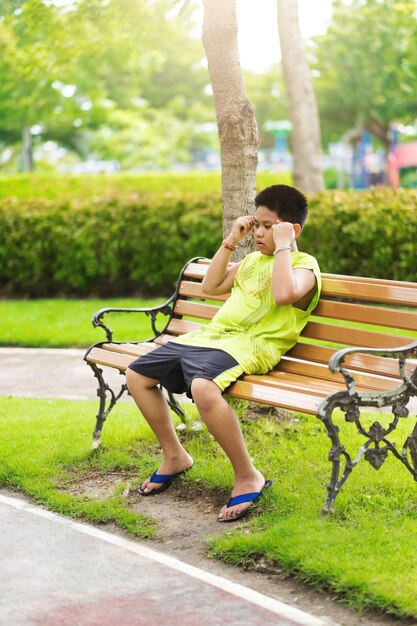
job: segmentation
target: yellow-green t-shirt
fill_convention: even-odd
[[[279,361],[282,355],[294,345],[318,301],[321,287],[321,280],[319,267],[315,258],[302,252],[291,252],[291,267],[311,269],[316,276],[316,291],[307,309],[302,310],[290,305],[277,305],[273,297],[271,281],[274,257],[255,252],[248,255],[240,264],[234,280],[234,284],[230,296],[210,322],[197,330],[172,340],[177,343],[194,346],[209,347],[223,350],[232,356],[248,374],[265,373],[273,368]]]

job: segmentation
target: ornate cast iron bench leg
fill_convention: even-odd
[[[96,449],[100,446],[101,440],[100,440],[102,428],[107,417],[117,402],[124,393],[128,392],[126,383],[122,384],[119,391],[116,394],[111,387],[105,381],[103,375],[103,370],[94,363],[89,363],[99,384],[97,391],[97,395],[99,398],[99,409],[96,418],[96,424],[93,433],[93,448]],[[184,411],[172,393],[168,392],[167,402],[171,409],[179,416],[183,423],[186,423]],[[119,374],[124,374],[121,370]]]
[[[325,516],[333,511],[334,502],[339,491],[353,469],[352,460],[345,448],[340,441],[339,432],[339,427],[333,423],[332,416],[334,409],[343,407],[343,401],[345,397],[345,392],[340,392],[326,398],[321,404],[316,415],[323,423],[326,428],[329,437],[331,441],[331,447],[328,455],[328,459],[332,464],[332,468],[331,477],[327,487],[327,495],[322,512]],[[342,461],[344,457],[344,466],[342,466]]]
[[[186,424],[185,413],[184,411],[174,396],[171,392],[167,392],[168,397],[167,400],[168,404],[173,411],[179,416],[183,424]]]
[[[97,391],[97,395],[99,398],[99,410],[96,416],[96,425],[93,434],[93,448],[97,449],[100,445],[101,432],[105,421],[110,412],[118,400],[127,389],[126,383],[122,384],[118,393],[114,392],[105,381],[103,375],[103,370],[93,363],[89,363],[99,384]]]
[[[398,357],[401,377],[404,383],[392,391],[384,392],[355,392],[355,383],[351,373],[340,365],[348,352],[374,353],[378,350],[363,350],[347,349],[335,354],[329,364],[330,370],[343,372],[348,390],[334,393],[326,398],[318,408],[317,417],[323,422],[332,444],[329,453],[329,460],[332,464],[332,473],[327,489],[327,496],[323,509],[324,516],[332,512],[336,497],[354,468],[363,457],[377,470],[381,467],[390,452],[403,464],[417,482],[417,422],[399,451],[395,443],[388,438],[395,431],[400,420],[409,417],[408,403],[410,398],[417,395],[417,368],[410,377],[405,370],[405,357],[414,352],[416,348],[414,344],[392,354]],[[355,424],[357,432],[366,440],[359,447],[353,460],[341,442],[339,434],[340,428],[332,421],[333,411],[338,408],[344,413],[346,422]],[[377,420],[368,427],[361,422],[361,408],[372,407],[379,409],[390,407],[394,419],[385,427]]]

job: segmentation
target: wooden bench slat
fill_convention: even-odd
[[[202,279],[205,275],[209,265],[194,262],[193,263],[189,263],[184,272],[184,276],[192,278]]]
[[[290,391],[279,389],[275,387],[262,385],[242,380],[238,380],[229,388],[228,393],[234,397],[273,406],[279,406],[285,409],[298,411],[310,414],[315,414],[322,398],[308,394],[304,394],[298,393],[292,390]]]
[[[133,355],[120,354],[109,350],[105,350],[101,348],[92,348],[87,357],[86,358],[87,362],[89,362],[104,365],[124,371],[128,366],[136,357]]]
[[[196,302],[188,300],[184,300],[178,299],[175,305],[174,313],[181,315],[187,315],[199,318],[206,320],[211,320],[216,313],[219,309],[219,306]]]
[[[270,373],[263,375],[246,375],[241,378],[246,382],[250,382],[272,386],[277,388],[297,391],[301,393],[307,393],[324,398],[331,393],[344,389],[343,384],[337,381],[310,379],[306,376],[300,375],[292,375],[275,370],[274,375]]]
[[[201,258],[196,262],[199,264],[206,265],[206,266],[210,265],[211,259],[207,258],[203,257],[205,258]]]
[[[322,276],[323,279],[330,279],[343,281],[358,282],[364,284],[377,284],[381,285],[407,287],[413,288],[417,288],[416,282],[399,281],[388,279],[369,277],[357,276],[338,274],[324,273],[323,271]]]
[[[368,283],[354,282],[354,280],[342,280],[331,278],[323,278],[322,295],[326,295],[357,299],[365,301],[379,302],[387,304],[395,304],[398,306],[399,301],[404,306],[417,306],[417,285],[413,287],[404,287],[399,284],[382,284],[374,282]]]
[[[137,357],[151,352],[158,347],[155,343],[149,342],[142,342],[137,344],[127,343],[118,344],[114,343],[106,343],[102,344],[101,348],[107,350],[118,353],[131,355]]]
[[[335,343],[344,346],[357,346],[375,348],[394,348],[411,343],[414,339],[413,337],[401,336],[370,330],[371,331],[333,324],[320,323],[322,322],[309,321],[301,335],[308,338]]]
[[[326,365],[322,364],[315,364],[304,361],[299,361],[288,359],[284,359],[280,363],[269,375],[275,377],[289,376],[293,374],[300,376],[310,377],[313,379],[320,379],[326,381],[338,381],[342,385],[344,380],[342,375],[338,373],[335,374],[330,371]],[[398,386],[399,378],[380,377],[376,375],[362,373],[351,370],[355,375],[355,380],[358,387],[365,389],[379,391],[384,391],[390,388],[392,389]]]
[[[210,295],[205,293],[202,288],[201,283],[197,282],[188,281],[182,280],[179,287],[179,292],[180,296],[184,296],[210,300],[222,302],[226,301],[230,294],[216,295]]]
[[[363,371],[385,376],[396,378],[399,373],[398,360],[371,355],[357,354],[347,356],[345,362],[346,366],[358,371]],[[330,358],[335,352],[335,348],[299,342],[284,355],[283,360],[293,357],[299,359],[326,364],[326,367]],[[409,363],[409,373],[413,368],[413,362]]]
[[[194,322],[172,318],[167,328],[167,330],[170,334],[181,335],[198,329],[201,325],[201,324]]]
[[[155,344],[160,345],[164,345],[173,338],[172,335],[164,334],[162,335],[161,335],[154,340]]]
[[[247,375],[242,378],[243,381],[273,386],[283,389],[298,391],[304,393],[309,393],[324,399],[328,395],[337,391],[345,390],[346,388],[342,378],[333,380],[326,380],[308,376],[308,371],[305,376],[299,373],[293,374],[276,369],[265,375]],[[379,380],[379,385],[358,384],[357,389],[362,392],[385,391],[398,387],[398,381],[392,381],[391,387],[388,383],[388,379]]]
[[[400,311],[396,309],[389,309],[385,307],[371,306],[326,300],[321,299],[318,304],[313,313],[314,317],[318,316],[330,318],[389,327],[407,330],[417,331],[417,316],[415,312],[411,311]]]
[[[312,375],[310,379],[307,371],[305,375],[299,373],[290,373],[286,371],[276,369],[266,375],[245,376],[244,380],[249,380],[262,384],[276,386],[280,388],[298,390],[299,392],[308,393],[324,398],[337,391],[345,390],[346,388],[342,378],[332,380],[316,378]],[[388,384],[388,379],[379,379],[378,384],[366,384],[366,378],[363,385],[359,381],[356,386],[357,390],[363,392],[386,391],[397,388],[399,381],[392,381],[391,385]]]

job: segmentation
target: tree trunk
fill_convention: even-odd
[[[222,178],[223,234],[227,236],[236,218],[241,215],[254,214],[254,198],[256,191],[256,171],[258,159],[259,135],[253,108],[248,100],[241,72],[237,41],[237,17],[235,0],[204,0],[203,40],[213,92],[220,145]],[[251,251],[251,240],[244,240],[234,257],[241,258]]]
[[[290,114],[292,124],[291,143],[293,158],[293,172],[295,185],[305,192],[314,192],[322,190],[324,186],[321,149],[320,127],[318,109],[306,56],[304,44],[302,39],[298,21],[298,0],[277,0],[278,16],[278,26],[284,78],[288,94]]]
[[[29,127],[25,125],[22,130],[22,171],[25,172],[32,171],[33,167],[33,159],[32,140],[32,136]]]

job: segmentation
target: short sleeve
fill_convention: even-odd
[[[313,256],[303,253],[297,253],[292,253],[292,265],[293,269],[300,268],[310,269],[313,271],[316,278],[317,288],[315,293],[306,311],[306,312],[310,312],[317,306],[320,295],[322,283],[320,269],[317,260]]]

